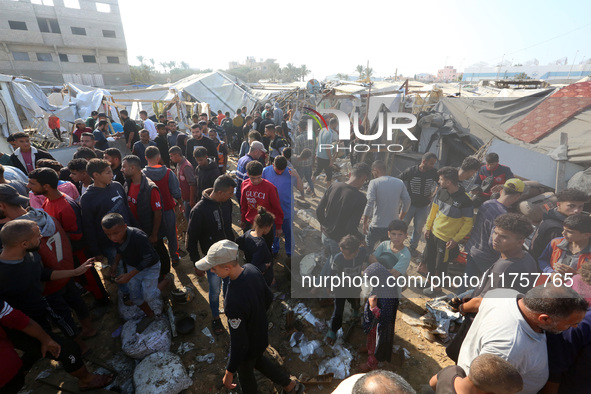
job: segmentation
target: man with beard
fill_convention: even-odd
[[[191,125],[192,138],[187,141],[186,146],[186,155],[185,155],[190,162],[193,167],[196,168],[197,164],[193,153],[196,148],[200,146],[206,148],[208,156],[213,159],[217,161],[217,152],[216,147],[213,141],[206,135],[208,127],[206,121],[200,121]]]

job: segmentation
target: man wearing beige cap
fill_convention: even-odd
[[[268,345],[268,323],[266,313],[273,299],[273,294],[267,285],[260,271],[254,265],[246,264],[242,267],[238,264],[238,244],[229,240],[223,240],[217,242],[210,247],[206,256],[194,264],[197,270],[204,271],[210,270],[221,278],[229,278],[230,282],[225,297],[225,312],[228,323],[230,335],[230,352],[223,381],[224,386],[229,389],[233,389],[237,386],[233,382],[236,372],[244,394],[257,393],[257,384],[253,369],[256,369],[275,383],[282,386],[287,393],[303,393],[305,388],[299,381],[291,379],[290,375],[273,362],[263,355]]]
[[[91,133],[92,133],[92,129],[86,127],[85,121],[83,119],[79,118],[74,121],[74,129],[72,133],[72,143],[73,145],[77,145],[80,143],[82,134],[86,132]]]
[[[507,180],[504,184],[499,198],[485,201],[479,209],[474,224],[473,228],[470,234],[470,238],[464,249],[468,252],[465,274],[467,277],[476,276],[480,277],[500,258],[500,253],[492,248],[490,241],[495,219],[499,216],[507,213],[509,208],[520,199],[525,189],[525,184],[520,179],[512,178]],[[459,291],[466,290],[462,286]]]

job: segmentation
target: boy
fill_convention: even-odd
[[[93,182],[92,177],[87,173],[86,168],[88,161],[82,158],[77,158],[70,161],[67,167],[70,172],[70,177],[78,189],[81,196],[87,191],[89,187]]]
[[[168,167],[170,167],[169,147],[168,142],[167,136],[168,132],[164,123],[157,123],[156,128],[158,135],[154,140],[160,152],[161,158],[162,163]]]
[[[104,151],[103,158],[111,163],[111,167],[113,171],[113,181],[117,182],[123,186],[125,183],[125,178],[122,172],[121,168],[121,164],[122,158],[120,150],[116,148],[109,148]]]
[[[139,131],[140,140],[136,142],[133,146],[132,150],[132,154],[137,156],[140,158],[142,166],[143,167],[147,166],[147,162],[145,156],[146,149],[151,146],[157,147],[155,142],[150,140],[150,134],[148,130],[144,129]]]
[[[146,149],[145,156],[148,166],[141,171],[158,186],[162,201],[162,221],[164,224],[170,257],[173,266],[179,263],[180,259],[176,225],[176,215],[174,209],[177,202],[182,213],[184,210],[181,198],[181,192],[179,182],[175,174],[168,168],[159,164],[161,159],[160,153],[157,147],[150,146]]]
[[[584,262],[591,260],[591,247],[590,243],[591,233],[591,217],[587,214],[580,213],[566,217],[563,223],[563,237],[553,239],[546,247],[538,259],[538,263],[542,272],[550,273],[555,272],[558,274],[570,274],[575,275]]]
[[[32,146],[28,134],[21,132],[17,132],[12,135],[16,144],[18,147],[10,157],[13,166],[17,168],[26,174],[35,169],[37,161],[44,158],[54,160],[53,156],[45,151],[39,150]]]
[[[523,386],[523,380],[517,369],[507,361],[497,355],[484,353],[480,355],[473,360],[470,366],[470,371],[468,377],[462,368],[456,365],[446,367],[432,377],[429,383],[430,387],[438,394],[445,393],[470,394],[490,393],[497,394],[513,394],[522,390]]]
[[[215,181],[220,174],[218,166],[214,159],[208,156],[207,148],[202,147],[196,147],[193,153],[196,164],[195,170],[196,188],[196,200],[198,201],[202,196],[203,191],[212,187]]]
[[[366,249],[361,247],[361,242],[355,237],[351,235],[346,235],[339,243],[340,252],[334,258],[330,266],[331,273],[340,276],[353,278],[360,275],[364,261],[366,260],[367,254]],[[327,343],[332,346],[336,340],[336,333],[342,326],[343,312],[346,300],[349,302],[353,311],[353,319],[357,319],[360,315],[359,309],[360,305],[359,298],[359,289],[354,287],[350,289],[344,286],[334,287],[334,309],[330,324],[330,328],[325,337]]]
[[[156,315],[147,303],[161,294],[158,288],[158,278],[160,270],[160,261],[146,234],[138,228],[127,226],[123,217],[117,213],[109,213],[101,221],[102,228],[108,239],[117,244],[117,251],[111,271],[111,275],[117,284],[128,284],[132,302],[142,310],[146,315],[137,325],[137,332],[141,334],[154,320]],[[118,265],[121,260],[126,261],[123,265],[122,273],[117,274]]]
[[[107,258],[110,265],[115,257],[115,248],[103,231],[101,225],[101,220],[107,213],[118,213],[122,215],[126,223],[131,223],[131,213],[130,213],[125,192],[122,186],[118,183],[112,181],[113,173],[109,162],[102,159],[91,159],[87,165],[86,172],[94,179],[94,184],[89,186],[87,191],[82,195],[80,203],[82,211],[83,232],[85,236],[89,249],[89,256],[95,256],[97,260],[101,260],[104,254]]]
[[[196,203],[201,196],[196,196],[196,186],[195,173],[192,165],[184,156],[182,149],[177,146],[172,146],[169,150],[170,161],[176,165],[176,175],[179,180],[181,191],[181,197],[184,205],[185,217],[188,221],[191,209]]]
[[[218,157],[218,161],[217,161],[220,173],[222,175],[226,173],[227,164],[228,156],[228,152],[226,144],[219,139],[217,131],[214,129],[209,129],[209,138],[213,141],[216,146]]]

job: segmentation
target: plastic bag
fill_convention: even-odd
[[[149,394],[159,394],[163,393],[170,394],[176,394],[188,388],[192,385],[192,381],[189,377],[183,365],[179,356],[168,352],[157,352],[146,357],[136,368],[134,374],[134,381],[136,389],[136,393]]]
[[[156,352],[169,352],[172,341],[171,331],[168,323],[166,319],[158,319],[153,322],[141,333],[136,333],[136,327],[140,320],[130,320],[124,324],[121,335],[123,352],[130,357],[140,360],[149,355]]]

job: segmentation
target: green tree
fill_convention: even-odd
[[[310,72],[306,65],[301,65],[300,68],[300,72],[301,80],[304,81],[306,77]]]
[[[347,74],[339,73],[338,72],[337,77],[340,80],[348,80],[349,78],[349,76]]]
[[[181,61],[180,66],[182,69],[187,70],[190,68],[188,63],[187,63],[183,61]]]
[[[130,66],[130,71],[132,82],[135,84],[142,84],[149,85],[155,83],[154,75],[146,65],[139,66]]]
[[[144,60],[145,60],[144,56],[138,55],[140,56],[136,56],[136,58],[140,63],[142,65],[144,64]]]
[[[361,79],[363,78],[364,70],[365,69],[363,65],[357,65],[356,67],[356,71],[359,75],[359,79]]]
[[[165,74],[166,72],[167,74],[168,62],[159,62],[159,64],[163,69]]]
[[[518,80],[522,80],[529,79],[529,76],[524,72],[515,75],[513,79]]]
[[[150,58],[149,61],[151,64],[153,68],[155,65],[155,60],[154,58]]]
[[[366,78],[370,79],[373,74],[373,70],[372,68],[368,68],[366,67],[364,71],[365,75]]]

